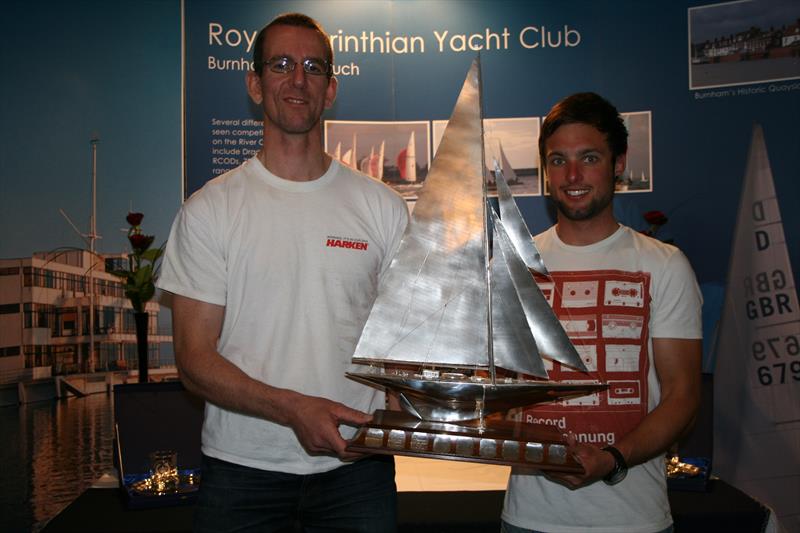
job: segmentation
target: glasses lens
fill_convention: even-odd
[[[305,72],[312,75],[325,75],[327,72],[327,63],[323,60],[316,58],[308,58],[303,61],[303,67]]]
[[[293,71],[296,63],[290,58],[286,57],[275,57],[265,62],[269,67],[271,71],[276,73],[283,74]]]

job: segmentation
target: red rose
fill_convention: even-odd
[[[654,210],[646,212],[643,216],[645,220],[648,224],[659,226],[666,224],[668,221],[668,217],[661,211]]]
[[[139,226],[142,221],[144,216],[142,213],[134,212],[129,212],[126,218],[127,222],[132,226]]]
[[[139,233],[135,234],[132,234],[128,237],[132,247],[138,252],[142,252],[148,249],[154,240],[154,236],[150,236]]]

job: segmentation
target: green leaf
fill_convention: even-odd
[[[154,283],[150,282],[141,288],[139,296],[141,301],[146,302],[150,300],[153,296],[155,292],[155,288]]]
[[[134,284],[140,287],[149,281],[151,282],[152,278],[152,265],[144,265],[136,271],[134,277]]]
[[[142,258],[151,262],[154,262],[162,255],[163,251],[161,248],[152,248],[142,252],[141,255]]]

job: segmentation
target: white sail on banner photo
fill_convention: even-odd
[[[800,362],[800,315],[797,292],[787,250],[780,211],[762,128],[756,124],[753,132],[739,212],[717,347],[715,373],[714,470],[717,475],[771,506],[785,526],[800,532]]]

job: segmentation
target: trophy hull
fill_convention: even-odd
[[[547,471],[582,473],[583,469],[567,451],[567,445],[560,433],[555,427],[486,418],[479,424],[458,424],[419,420],[401,411],[378,410],[374,413],[373,420],[360,428],[347,447],[348,451],[372,454],[386,454],[515,466]]]
[[[462,376],[455,378],[426,378],[415,375],[403,375],[360,373],[347,372],[346,376],[353,380],[390,391],[398,395],[403,409],[416,418],[427,421],[460,423],[485,417],[497,413],[504,413],[514,408],[545,402],[581,396],[607,389],[607,385],[599,382],[566,382],[515,380],[505,380],[494,384],[484,378],[466,378]]]

